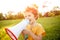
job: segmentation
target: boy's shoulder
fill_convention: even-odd
[[[37,29],[43,29],[43,26],[39,23],[37,23],[37,27],[36,25]]]
[[[37,26],[41,27],[43,26],[39,23],[37,23]]]
[[[42,28],[42,25],[40,23],[36,23],[34,28]],[[29,24],[28,23],[27,28],[30,28],[31,25]]]

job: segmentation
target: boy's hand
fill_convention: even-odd
[[[32,31],[24,29],[23,32],[23,34],[28,34]]]

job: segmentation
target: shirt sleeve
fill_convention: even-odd
[[[46,34],[44,29],[40,23],[37,27],[37,35],[40,35],[45,36],[45,34]]]

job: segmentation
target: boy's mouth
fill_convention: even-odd
[[[29,21],[31,22],[31,18]]]

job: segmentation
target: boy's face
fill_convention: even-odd
[[[24,15],[25,18],[29,19],[30,23],[32,23],[35,19],[34,15],[33,14],[29,12],[25,12]]]

